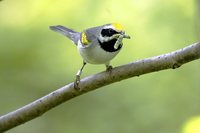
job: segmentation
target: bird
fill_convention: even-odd
[[[83,60],[83,64],[76,74],[76,78],[74,82],[74,88],[80,90],[79,84],[81,75],[84,68],[87,63],[92,64],[105,64],[106,68],[106,71],[111,71],[113,67],[110,65],[110,61],[119,53],[122,48],[123,45],[122,40],[125,38],[130,40],[130,36],[125,34],[125,32],[124,28],[121,24],[117,23],[108,23],[110,24],[106,24],[99,26],[88,28],[79,32],[61,25],[49,26],[50,29],[63,35],[70,39],[76,46]]]

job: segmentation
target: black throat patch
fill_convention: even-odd
[[[115,42],[116,44],[117,39],[113,39],[107,42],[103,42],[103,44],[99,39],[98,41],[102,49],[103,49],[108,52],[114,52],[120,50],[122,48],[122,44],[121,43],[117,49],[114,48]]]

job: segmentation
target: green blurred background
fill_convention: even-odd
[[[75,46],[66,38],[49,30],[48,26],[60,24],[67,26],[80,31],[86,28],[113,22],[119,22],[125,27],[126,31],[132,38],[131,40],[124,40],[124,46],[121,52],[112,62],[112,66],[117,66],[141,59],[169,52],[181,48],[198,41],[199,29],[199,10],[197,1],[189,0],[123,0],[54,0],[5,0],[0,2],[0,115],[5,114],[31,102],[70,82],[74,81],[75,75],[82,64],[82,60],[77,51]],[[8,133],[67,133],[133,133],[200,133],[193,127],[200,127],[200,120],[196,120],[200,115],[200,61],[198,60],[187,64],[175,70],[168,70],[144,75],[119,82],[75,98],[59,106],[40,117],[20,126],[8,131]],[[105,70],[104,65],[87,65],[82,76],[83,77],[97,73]],[[194,118],[197,122],[195,124],[191,123]]]

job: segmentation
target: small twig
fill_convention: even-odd
[[[141,60],[131,63],[114,68],[111,72],[102,72],[82,79],[79,85],[82,89],[79,91],[75,90],[73,83],[71,83],[45,96],[19,109],[0,117],[0,132],[2,132],[24,123],[39,116],[43,114],[54,107],[62,103],[86,92],[94,90],[103,86],[132,77],[137,76],[148,73],[172,68],[173,69],[177,68],[184,64],[189,62],[200,58],[200,43],[196,43],[189,46],[179,50],[169,53],[149,58]]]

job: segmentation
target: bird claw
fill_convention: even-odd
[[[74,87],[76,90],[80,90],[79,84],[80,82],[80,75],[76,75],[76,80],[74,82]]]
[[[114,68],[110,65],[109,65],[107,66],[106,67],[106,71],[111,72],[111,70]]]

